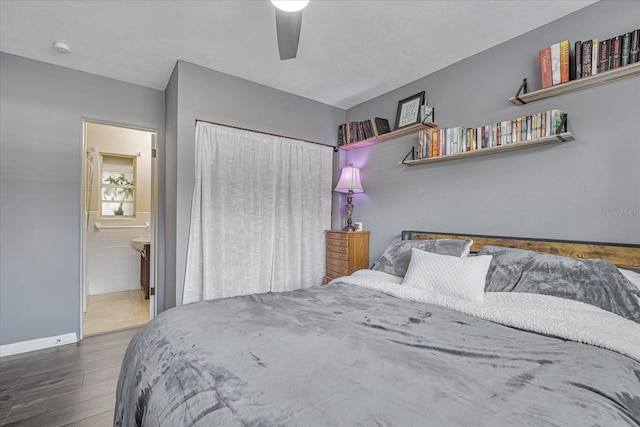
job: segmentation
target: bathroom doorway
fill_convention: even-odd
[[[83,120],[83,150],[84,162],[81,235],[82,241],[81,330],[83,337],[145,325],[155,314],[155,284],[156,270],[155,253],[157,205],[157,132],[93,121]]]

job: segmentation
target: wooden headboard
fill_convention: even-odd
[[[640,269],[640,245],[573,241],[552,240],[524,238],[447,233],[440,233],[421,231],[402,231],[402,240],[449,239],[473,239],[471,252],[479,252],[483,247],[488,245],[508,247],[529,250],[582,259],[595,258],[607,259],[618,267]]]

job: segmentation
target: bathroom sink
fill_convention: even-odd
[[[150,244],[150,238],[148,237],[138,237],[140,238],[135,238],[131,240],[131,243],[134,248],[139,251],[143,251],[144,250],[144,246]]]

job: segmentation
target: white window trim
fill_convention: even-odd
[[[138,179],[137,174],[137,156],[117,153],[100,152],[99,184],[98,193],[99,198],[98,207],[98,218],[105,220],[119,220],[136,219],[137,215],[137,199],[138,195],[137,188],[137,183]],[[133,189],[133,200],[121,202],[128,204],[133,204],[133,215],[103,215],[103,202],[112,203],[115,201],[102,199],[102,189],[106,187],[125,187],[108,184],[104,185],[102,182],[102,174],[104,170],[103,162],[104,156],[113,157],[118,157],[132,160],[133,166],[133,180],[134,184],[130,187]],[[118,172],[118,169],[106,169],[107,171],[114,172]],[[121,171],[125,173],[129,171]]]

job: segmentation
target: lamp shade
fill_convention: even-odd
[[[309,2],[308,0],[271,0],[272,4],[279,9],[286,12],[296,12],[301,10],[305,8]]]
[[[349,193],[350,191],[354,193],[360,193],[364,192],[361,182],[360,177],[360,169],[356,167],[351,166],[347,166],[342,168],[340,177],[334,191],[344,193]]]

